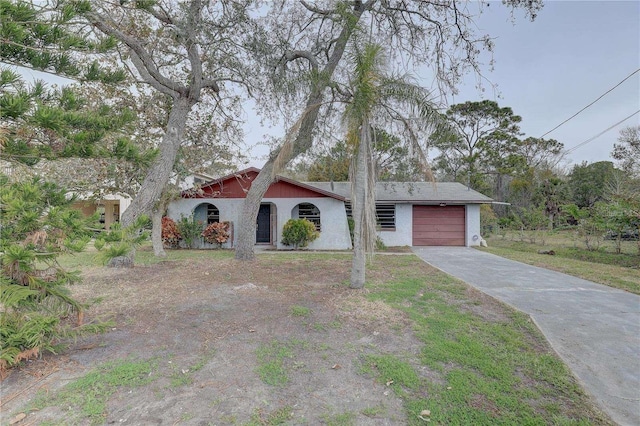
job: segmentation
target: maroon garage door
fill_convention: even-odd
[[[465,246],[465,206],[429,206],[413,205],[413,235],[412,237],[414,246]]]

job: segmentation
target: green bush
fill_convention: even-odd
[[[149,220],[146,216],[142,215],[131,225],[127,227],[122,227],[121,223],[113,223],[108,231],[104,231],[95,241],[94,246],[97,250],[101,251],[104,262],[111,266],[133,266],[133,258],[137,247],[149,238],[149,232],[143,229],[149,225]]]
[[[306,219],[290,219],[285,224],[283,228],[282,239],[282,243],[286,245],[290,245],[297,249],[301,247],[306,247],[311,242],[318,238],[320,234],[316,229],[314,224],[310,221]]]
[[[2,222],[0,229],[0,378],[4,370],[22,361],[33,357],[44,351],[52,351],[60,337],[70,331],[59,320],[74,312],[77,316],[78,323],[82,323],[82,304],[72,298],[67,286],[79,280],[79,274],[65,270],[57,263],[57,257],[63,253],[81,251],[90,239],[91,224],[80,213],[70,207],[72,200],[68,200],[63,189],[37,179],[28,182],[10,183],[6,176],[0,175],[0,215]]]
[[[188,217],[182,216],[176,224],[183,241],[187,248],[195,248],[197,242],[199,242],[203,231],[204,226],[202,221],[198,221],[192,216]]]

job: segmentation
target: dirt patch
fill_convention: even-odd
[[[317,424],[347,412],[355,424],[403,424],[405,420],[402,402],[389,388],[360,372],[361,361],[366,354],[387,352],[417,354],[422,346],[412,335],[409,321],[400,313],[379,302],[368,302],[363,296],[365,291],[355,292],[346,288],[350,264],[349,258],[321,258],[303,262],[265,254],[253,263],[239,263],[232,259],[166,262],[130,270],[98,268],[86,268],[83,272],[84,282],[73,288],[74,295],[83,301],[102,300],[86,313],[85,320],[112,318],[116,325],[107,333],[76,341],[63,355],[44,357],[14,371],[2,384],[2,422],[23,410],[39,391],[51,393],[107,361],[127,359],[154,360],[156,380],[141,388],[125,389],[109,398],[105,423],[174,425],[241,424],[257,418],[262,419],[284,407],[291,412],[293,424]],[[283,360],[288,382],[282,386],[269,386],[259,377],[257,351],[274,344],[288,345],[291,353]],[[73,425],[73,414],[65,407],[47,407],[29,414],[20,424],[38,424],[47,420]]]

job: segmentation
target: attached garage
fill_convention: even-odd
[[[465,206],[451,206],[413,205],[412,220],[412,246],[465,246],[465,237],[466,221]]]

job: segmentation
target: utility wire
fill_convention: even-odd
[[[640,112],[640,110],[637,110],[637,111],[611,126],[598,134],[586,140],[571,148],[564,151],[564,154],[567,154],[592,141],[627,120]]]
[[[637,69],[617,84],[589,104],[567,119],[562,122],[552,129],[543,134],[540,139],[557,129],[569,121],[594,104],[606,95],[612,91],[634,75],[640,71],[640,67],[639,69]]]

